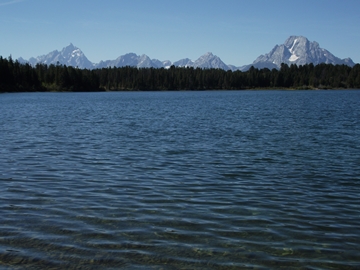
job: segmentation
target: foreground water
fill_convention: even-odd
[[[360,91],[225,91],[221,92],[164,92],[110,93],[26,93],[0,95],[0,269],[28,268],[107,269],[307,269],[358,269],[360,262]]]

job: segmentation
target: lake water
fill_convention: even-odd
[[[25,93],[0,94],[0,269],[59,269],[360,269],[360,91],[335,91],[220,91],[198,92],[121,92],[99,93]]]

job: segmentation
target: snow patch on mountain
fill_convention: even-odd
[[[290,59],[289,57],[289,61],[293,62],[297,60],[298,58],[299,60],[299,56],[296,55],[293,50],[295,45],[298,40],[297,37],[294,41],[292,46],[289,50],[291,54]]]
[[[295,39],[292,46],[289,50],[292,54],[293,53],[293,49],[298,39]]]
[[[294,54],[292,54],[289,59],[289,61],[293,62],[297,60],[298,59],[300,58]]]

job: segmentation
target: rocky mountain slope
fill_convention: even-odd
[[[264,55],[259,56],[252,64],[242,67],[241,70],[248,70],[252,65],[256,68],[265,68],[265,67],[270,69],[275,68],[279,69],[282,63],[290,64],[302,65],[312,63],[315,65],[322,63],[338,65],[346,64],[344,65],[354,66],[355,64],[350,58],[342,59],[335,56],[327,50],[320,47],[317,42],[311,42],[306,38],[302,36],[291,36],[281,45],[277,45],[268,53]]]

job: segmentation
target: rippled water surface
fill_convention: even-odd
[[[0,94],[0,269],[59,269],[322,269],[360,269],[360,91],[215,91],[208,92],[29,93]]]

